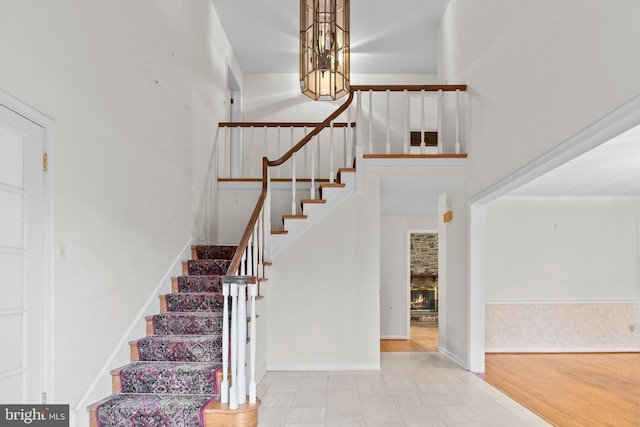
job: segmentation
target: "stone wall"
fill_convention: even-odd
[[[438,234],[411,234],[411,274],[418,275],[438,275]]]

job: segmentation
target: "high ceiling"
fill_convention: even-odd
[[[351,74],[435,74],[437,70],[437,30],[448,0],[351,0]],[[298,73],[299,29],[299,0],[280,0],[276,1],[254,0],[211,0],[216,10],[243,72],[248,73]]]

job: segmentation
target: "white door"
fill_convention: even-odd
[[[43,128],[0,104],[0,341],[2,348],[0,352],[0,403],[40,403],[44,384],[44,295],[44,176],[43,168],[44,134]]]

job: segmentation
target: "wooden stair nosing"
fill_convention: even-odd
[[[288,231],[286,230],[271,230],[271,234],[274,235],[284,235],[288,234]]]
[[[303,215],[282,215],[282,219],[284,223],[285,220],[303,220],[307,219],[307,215],[301,214]]]

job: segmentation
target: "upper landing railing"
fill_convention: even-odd
[[[291,181],[291,214],[296,216],[299,197],[296,193],[298,180],[309,184],[309,199],[316,199],[316,182],[321,181],[333,182],[337,171],[342,167],[358,169],[365,154],[433,156],[459,154],[464,148],[461,138],[461,92],[466,91],[466,85],[400,85],[386,86],[375,85],[371,86],[352,86],[347,100],[321,123],[271,123],[255,122],[219,123],[221,130],[217,144],[219,179],[248,179],[262,181],[262,190],[224,279],[223,293],[232,299],[232,317],[224,316],[223,334],[231,330],[231,339],[223,335],[223,381],[221,399],[233,409],[245,402],[245,347],[247,338],[246,301],[249,296],[251,317],[249,403],[256,403],[255,362],[255,304],[259,283],[264,277],[264,265],[270,258],[271,216],[271,186],[273,181],[282,180]],[[228,359],[231,363],[231,384],[227,381]],[[228,309],[225,297],[225,314]]]

